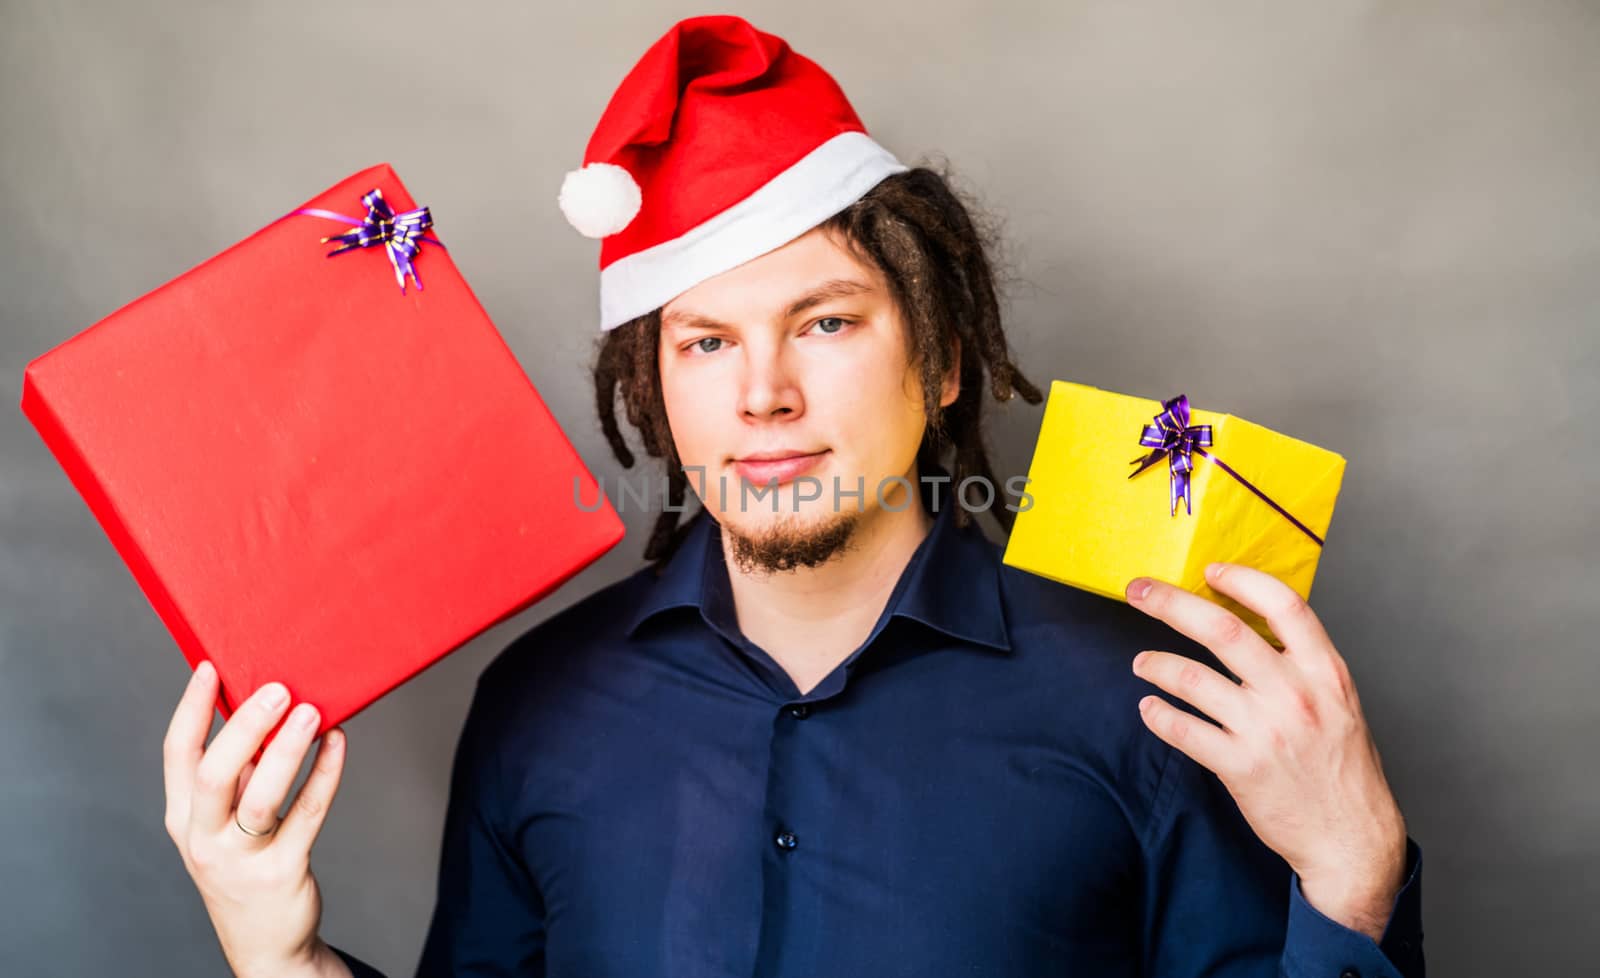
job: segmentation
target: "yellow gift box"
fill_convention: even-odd
[[[1021,500],[1003,560],[1007,565],[1122,601],[1129,581],[1142,575],[1180,586],[1230,609],[1277,648],[1282,645],[1259,615],[1205,584],[1204,567],[1218,561],[1247,565],[1277,577],[1307,599],[1345,468],[1343,456],[1231,415],[1189,408],[1186,396],[1154,401],[1060,380],[1052,382],[1026,485],[1027,499]],[[1187,499],[1177,498],[1183,479],[1174,473],[1187,459]]]

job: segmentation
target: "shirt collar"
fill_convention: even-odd
[[[999,548],[989,541],[975,521],[958,528],[954,518],[958,507],[948,471],[935,465],[919,486],[926,508],[934,510],[929,477],[938,476],[938,504],[931,530],[916,549],[893,590],[884,613],[871,635],[874,639],[891,617],[904,617],[959,639],[1005,653],[1011,650],[1001,600]],[[708,623],[736,642],[737,628],[728,573],[722,552],[719,527],[704,509],[696,513],[678,548],[650,584],[628,620],[627,633],[631,638],[648,619],[676,607],[696,607]]]

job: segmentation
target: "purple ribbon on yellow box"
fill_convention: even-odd
[[[1144,425],[1139,444],[1155,449],[1149,454],[1130,461],[1140,467],[1129,475],[1130,479],[1167,457],[1169,462],[1171,505],[1170,515],[1175,516],[1179,499],[1184,501],[1186,512],[1192,514],[1189,486],[1193,463],[1190,454],[1198,454],[1209,459],[1276,510],[1321,547],[1324,540],[1219,458],[1205,451],[1213,442],[1211,425],[1191,425],[1188,396],[1181,394],[1163,401],[1163,410],[1156,415],[1153,423]]]
[[[401,292],[405,293],[405,278],[409,275],[418,289],[423,289],[413,262],[423,241],[443,248],[440,242],[424,234],[433,224],[429,208],[421,207],[399,214],[384,200],[380,189],[375,188],[360,198],[367,211],[364,220],[318,208],[305,208],[290,212],[341,221],[351,226],[346,233],[321,237],[321,243],[340,241],[341,246],[327,253],[330,257],[358,248],[384,246],[396,276]]]

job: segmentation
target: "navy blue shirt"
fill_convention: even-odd
[[[717,525],[703,509],[659,578],[648,567],[594,593],[522,634],[482,671],[454,758],[435,908],[416,975],[572,978],[768,978],[1156,976],[1422,977],[1419,847],[1409,838],[1406,879],[1381,942],[1337,924],[1306,903],[1287,864],[1256,838],[1218,778],[1146,730],[1136,703],[1152,692],[1190,710],[1131,673],[1131,658],[1146,647],[1183,652],[1222,670],[1208,650],[1130,606],[1008,567],[976,523],[958,529],[946,492],[930,533],[919,545],[867,639],[806,695],[774,659],[739,632]],[[360,978],[380,975],[349,952],[334,948]]]

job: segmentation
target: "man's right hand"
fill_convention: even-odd
[[[165,825],[203,899],[228,964],[239,978],[349,975],[349,970],[318,936],[321,913],[320,891],[310,868],[310,852],[338,789],[345,755],[344,730],[332,727],[322,739],[313,768],[281,823],[277,816],[302,765],[320,718],[311,704],[298,705],[256,765],[251,761],[287,706],[288,695],[282,683],[266,683],[236,710],[209,745],[205,743],[219,691],[217,673],[208,661],[195,670],[173,716],[162,748],[166,799]],[[268,834],[253,837],[240,826]]]

